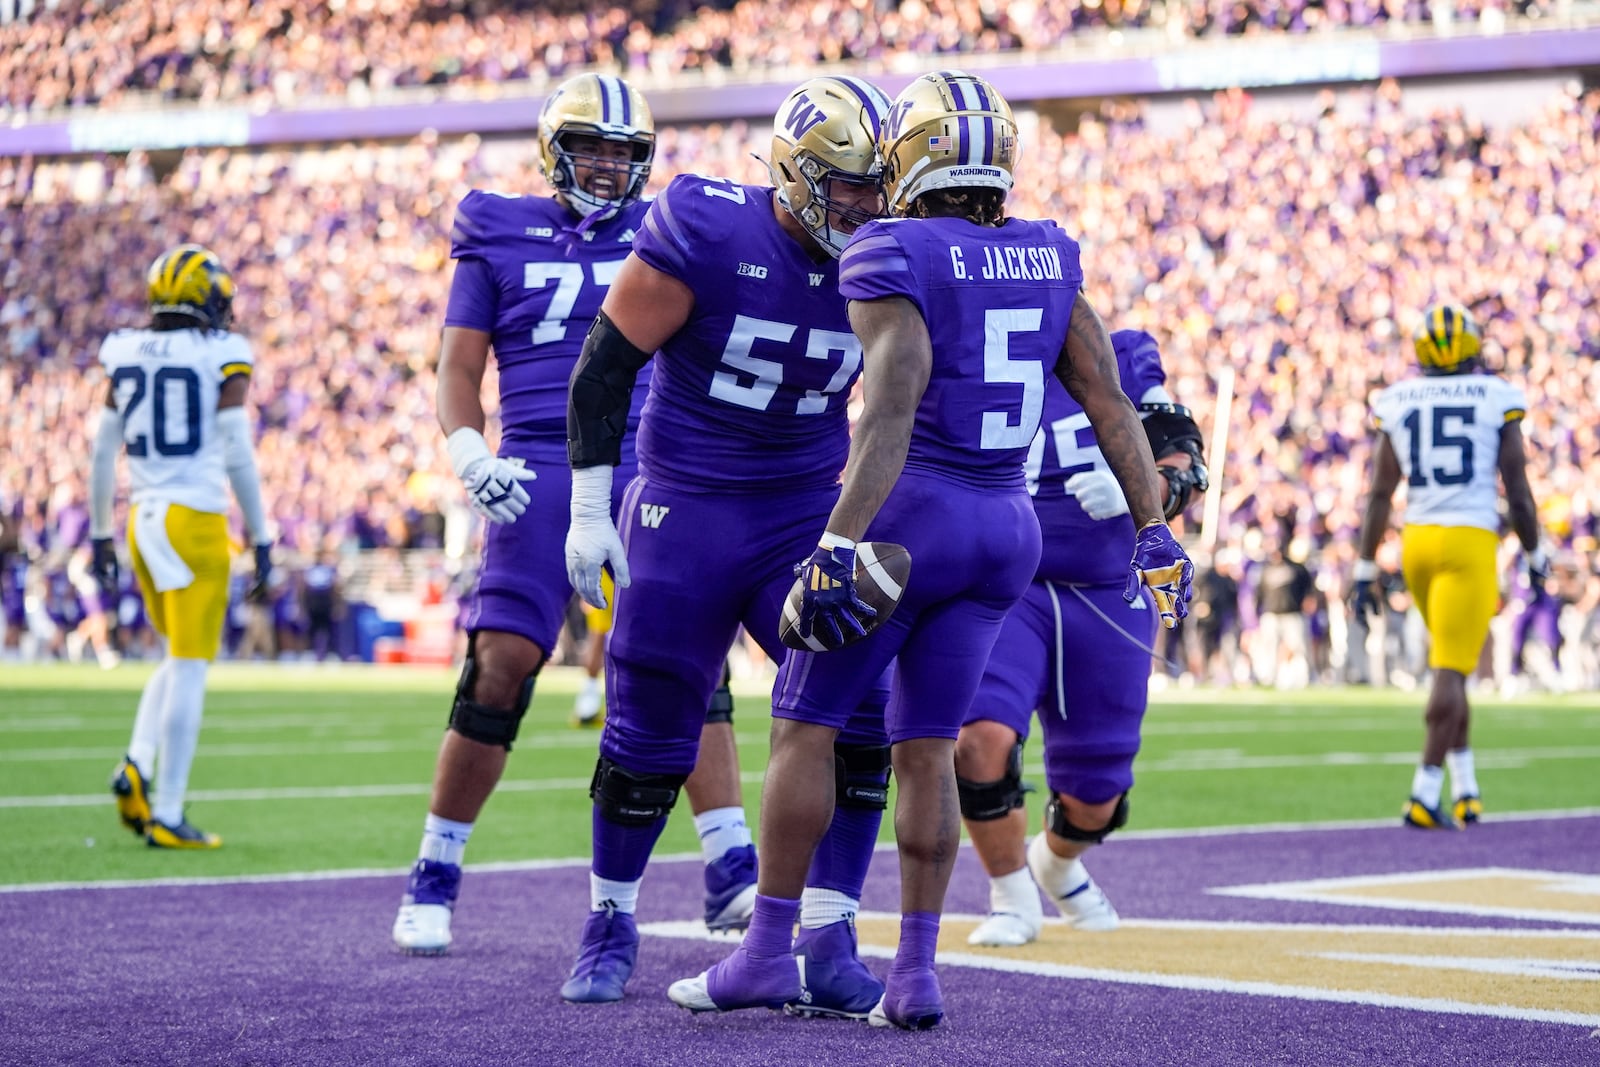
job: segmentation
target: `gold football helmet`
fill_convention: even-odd
[[[769,168],[779,203],[796,218],[821,247],[837,259],[855,229],[883,214],[881,166],[876,147],[878,130],[890,104],[887,95],[869,83],[856,77],[830,76],[810,79],[791,92],[776,112]]]
[[[598,212],[602,220],[643,194],[655,152],[655,128],[652,114],[642,94],[617,76],[586,73],[560,83],[545,102],[539,117],[538,138],[541,173],[577,212],[587,217]],[[631,156],[625,163],[575,150],[568,140],[575,135],[631,145]],[[600,186],[610,185],[610,193],[591,191],[598,177]],[[579,181],[578,169],[583,166],[589,173],[588,181]]]
[[[1453,305],[1437,305],[1427,311],[1413,338],[1417,358],[1425,374],[1444,375],[1460,373],[1477,364],[1481,351],[1481,332],[1467,309]]]
[[[231,325],[235,286],[232,276],[213,252],[197,244],[183,244],[168,250],[153,262],[147,273],[147,292],[151,315],[176,314],[196,319],[203,329],[225,330]]]
[[[925,74],[908,85],[892,102],[879,139],[890,213],[905,216],[914,200],[927,191],[946,188],[981,187],[1010,192],[1018,149],[1017,127],[1009,104],[985,79],[954,69]]]

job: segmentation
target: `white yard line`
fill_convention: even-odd
[[[401,876],[410,866],[387,868],[369,868],[210,877],[81,881],[0,885],[0,895],[87,889],[136,889],[166,887],[285,883]],[[1117,838],[1151,840],[1274,833],[1308,833],[1354,829],[1393,828],[1395,819],[1306,823],[1308,822],[1125,831],[1118,832]],[[507,872],[570,868],[587,869],[591,861],[588,857],[467,864],[466,869],[473,872]],[[1495,813],[1495,822],[1544,821],[1600,817],[1600,807],[1502,813]],[[697,852],[652,855],[651,863],[704,862]],[[501,782],[499,790],[530,791],[539,783]],[[893,842],[878,842],[877,852],[893,852],[897,848]],[[427,785],[407,787],[411,795],[426,795]],[[571,787],[580,780],[568,779],[562,785]],[[104,796],[95,796],[96,803],[109,803]]]

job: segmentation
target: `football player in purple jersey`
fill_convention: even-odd
[[[1040,530],[1024,482],[1023,464],[1042,418],[1046,376],[1053,371],[1084,409],[1139,528],[1124,594],[1131,599],[1148,583],[1170,625],[1183,613],[1192,568],[1162,519],[1158,475],[1136,411],[1119,386],[1112,342],[1084,296],[1078,246],[1053,223],[1004,218],[1017,146],[1015,123],[1007,103],[980,77],[945,70],[916,79],[892,104],[880,136],[891,219],[858,228],[840,261],[840,287],[864,351],[864,408],[852,439],[843,487],[819,544],[802,569],[801,635],[819,637],[832,651],[790,653],[776,680],[771,755],[763,792],[762,837],[787,846],[767,853],[750,928],[738,951],[701,976],[674,984],[674,1000],[709,1010],[765,1006],[788,995],[798,981],[786,950],[810,851],[826,828],[833,797],[821,786],[836,734],[868,685],[896,660],[887,723],[898,790],[895,822],[902,881],[900,946],[871,1022],[916,1030],[937,1026],[945,1013],[933,962],[944,896],[959,844],[960,820],[953,757],[955,741],[1006,613],[1029,586],[1041,554]],[[903,544],[914,562],[898,611],[865,639],[841,648],[844,633],[864,634],[874,614],[856,590],[854,546],[862,538]]]
[[[500,779],[539,671],[556,642],[572,592],[562,560],[569,496],[565,438],[567,382],[589,323],[626,257],[648,206],[641,198],[654,154],[654,122],[643,96],[618,77],[585,73],[560,84],[542,107],[538,133],[541,169],[555,196],[511,196],[473,190],[459,204],[452,234],[453,277],[438,371],[438,415],[451,460],[474,509],[488,520],[483,559],[465,623],[469,636],[467,656],[439,755],[423,838],[393,930],[395,944],[410,954],[435,955],[448,950],[465,845],[482,808]],[[728,693],[723,688],[701,708],[706,754],[689,784],[692,806],[723,828],[708,844],[707,895],[716,898],[711,920],[723,927],[743,923],[753,898],[754,858],[744,820]],[[491,348],[498,366],[502,432],[499,455],[491,454],[482,433],[486,420],[479,394]],[[636,421],[645,390],[641,387],[621,417]]]
[[[1125,823],[1158,623],[1148,590],[1129,602],[1123,595],[1135,532],[1127,501],[1100,448],[1082,406],[1055,381],[1047,381],[1043,422],[1028,454],[1027,482],[1043,537],[1043,553],[1033,582],[1005,621],[957,741],[955,763],[961,811],[974,847],[990,876],[990,915],[967,939],[973,945],[1016,946],[1036,939],[1043,921],[1037,882],[1076,929],[1114,930],[1118,914],[1077,857]],[[1201,456],[1202,437],[1189,412],[1168,395],[1157,342],[1146,332],[1124,329],[1111,335],[1122,388],[1135,402],[1157,464],[1166,518],[1174,518],[1209,481]],[[1050,798],[1043,832],[1028,846],[1021,754],[1034,710],[1039,709]],[[1076,662],[1093,662],[1095,670],[1075,669]]]
[[[567,541],[568,574],[586,601],[602,604],[602,571],[615,575],[617,618],[607,659],[608,716],[593,784],[592,908],[563,998],[576,1002],[618,1001],[634,965],[639,940],[633,915],[645,866],[700,744],[695,711],[715,684],[740,624],[777,660],[786,653],[777,632],[795,561],[811,549],[836,499],[849,441],[846,401],[862,361],[839,291],[836,255],[854,230],[882,213],[883,197],[875,138],[888,98],[859,79],[823,77],[798,86],[777,110],[771,160],[772,186],[743,185],[719,176],[681,175],[655,200],[587,338],[571,383],[568,430],[572,477],[572,525]],[[841,811],[811,873],[799,957],[808,979],[785,998],[798,1013],[866,1016],[882,987],[856,958],[853,919],[887,795],[888,753],[880,716],[887,685],[864,687],[861,709],[830,747],[823,776]],[[628,485],[616,527],[608,505],[625,435],[624,411],[638,371],[649,362],[654,368],[638,435],[638,474]]]

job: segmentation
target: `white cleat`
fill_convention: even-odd
[[[1120,918],[1109,900],[1078,860],[1073,867],[1081,876],[1071,879],[1065,892],[1056,893],[1050,874],[1052,865],[1059,862],[1050,850],[1044,834],[1039,834],[1029,845],[1027,856],[1029,867],[1036,881],[1074,929],[1090,932],[1112,931],[1120,926]]]
[[[1037,939],[1042,925],[1041,916],[1030,917],[1006,912],[993,912],[968,936],[969,945],[992,947],[1018,947],[1032,942]]]
[[[668,997],[676,1004],[693,1012],[715,1012],[721,1010],[709,995],[708,988],[707,971],[697,976],[676,981],[669,986]]]
[[[409,955],[434,956],[446,954],[452,941],[451,924],[452,909],[442,904],[405,904],[400,907],[392,932],[394,942],[401,951]]]

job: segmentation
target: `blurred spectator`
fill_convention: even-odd
[[[1016,213],[1062,218],[1103,266],[1089,295],[1108,320],[1161,337],[1174,393],[1188,396],[1209,435],[1220,366],[1234,370],[1230,438],[1222,456],[1207,456],[1219,483],[1214,541],[1241,589],[1241,616],[1218,633],[1254,624],[1257,541],[1299,541],[1327,602],[1326,636],[1330,668],[1358,670],[1342,607],[1370,442],[1365,396],[1408,368],[1411,318],[1438,298],[1468,303],[1484,325],[1486,357],[1527,384],[1530,477],[1550,543],[1569,549],[1576,589],[1594,590],[1600,499],[1591,487],[1600,449],[1600,239],[1589,216],[1600,199],[1600,91],[1559,93],[1532,122],[1503,128],[1477,126],[1453,111],[1407,115],[1396,85],[1326,95],[1309,118],[1258,115],[1248,94],[1223,92],[1171,133],[1147,128],[1137,108],[1119,103],[1067,130],[1026,111]],[[0,454],[0,503],[19,546],[0,561],[0,600],[11,614],[30,578],[56,545],[81,537],[86,422],[105,385],[91,357],[104,330],[144,321],[143,269],[164,246],[194,238],[216,249],[239,276],[238,323],[257,347],[262,479],[292,571],[329,549],[342,566],[375,550],[443,544],[454,560],[471,554],[471,525],[445,461],[431,406],[451,207],[470,186],[541,192],[530,141],[419,137],[409,142],[259,151],[208,151],[66,160],[0,158],[0,440],[29,442]],[[662,129],[653,185],[687,169],[765,179],[754,159],[770,131],[738,122]],[[382,593],[390,571],[361,564],[344,588]],[[1564,607],[1563,626],[1592,627],[1599,592]],[[393,579],[414,590],[418,578],[399,566]]]
[[[618,71],[645,85],[649,76],[793,71],[822,64],[866,60],[899,70],[909,61],[955,54],[1048,51],[1081,34],[1143,31],[1154,41],[1312,33],[1404,23],[1481,22],[1486,32],[1503,32],[1511,13],[1532,21],[1561,15],[1561,0],[1030,0],[1009,4],[955,0],[646,0],[609,4],[570,0],[433,0],[422,4],[388,0],[225,0],[199,5],[164,0],[21,2],[20,11],[0,0],[0,112],[127,104],[142,95],[161,101],[242,102],[265,107],[330,96],[361,103],[389,90],[428,87],[492,88],[526,81],[534,91],[589,66]]]

